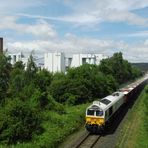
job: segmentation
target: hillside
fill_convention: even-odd
[[[148,71],[148,63],[130,63],[133,65],[137,67],[143,71]]]

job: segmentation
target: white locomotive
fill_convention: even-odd
[[[135,82],[131,84],[126,87],[123,88],[118,91],[113,93],[113,94],[106,97],[100,100],[94,101],[86,110],[86,124],[85,126],[88,131],[92,133],[96,133],[104,131],[105,128],[107,123],[117,112],[121,106],[131,100],[133,96],[137,95],[146,84],[147,82],[148,77],[147,75],[142,78],[143,79],[138,80]]]

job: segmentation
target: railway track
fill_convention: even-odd
[[[81,142],[80,140],[78,144],[77,142],[77,145],[73,148],[93,148],[97,142],[98,142],[101,137],[100,135],[92,135],[88,133],[81,139]]]

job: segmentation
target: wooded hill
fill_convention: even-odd
[[[148,71],[148,63],[132,63],[132,65],[138,68],[143,71]]]

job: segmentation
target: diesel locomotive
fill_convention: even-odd
[[[86,122],[85,126],[88,131],[92,133],[100,133],[104,132],[106,127],[108,123],[114,115],[118,112],[122,105],[129,102],[135,95],[139,93],[146,84],[148,80],[148,75],[145,75],[144,77],[129,85],[121,89],[106,97],[99,100],[94,101],[86,110]]]

